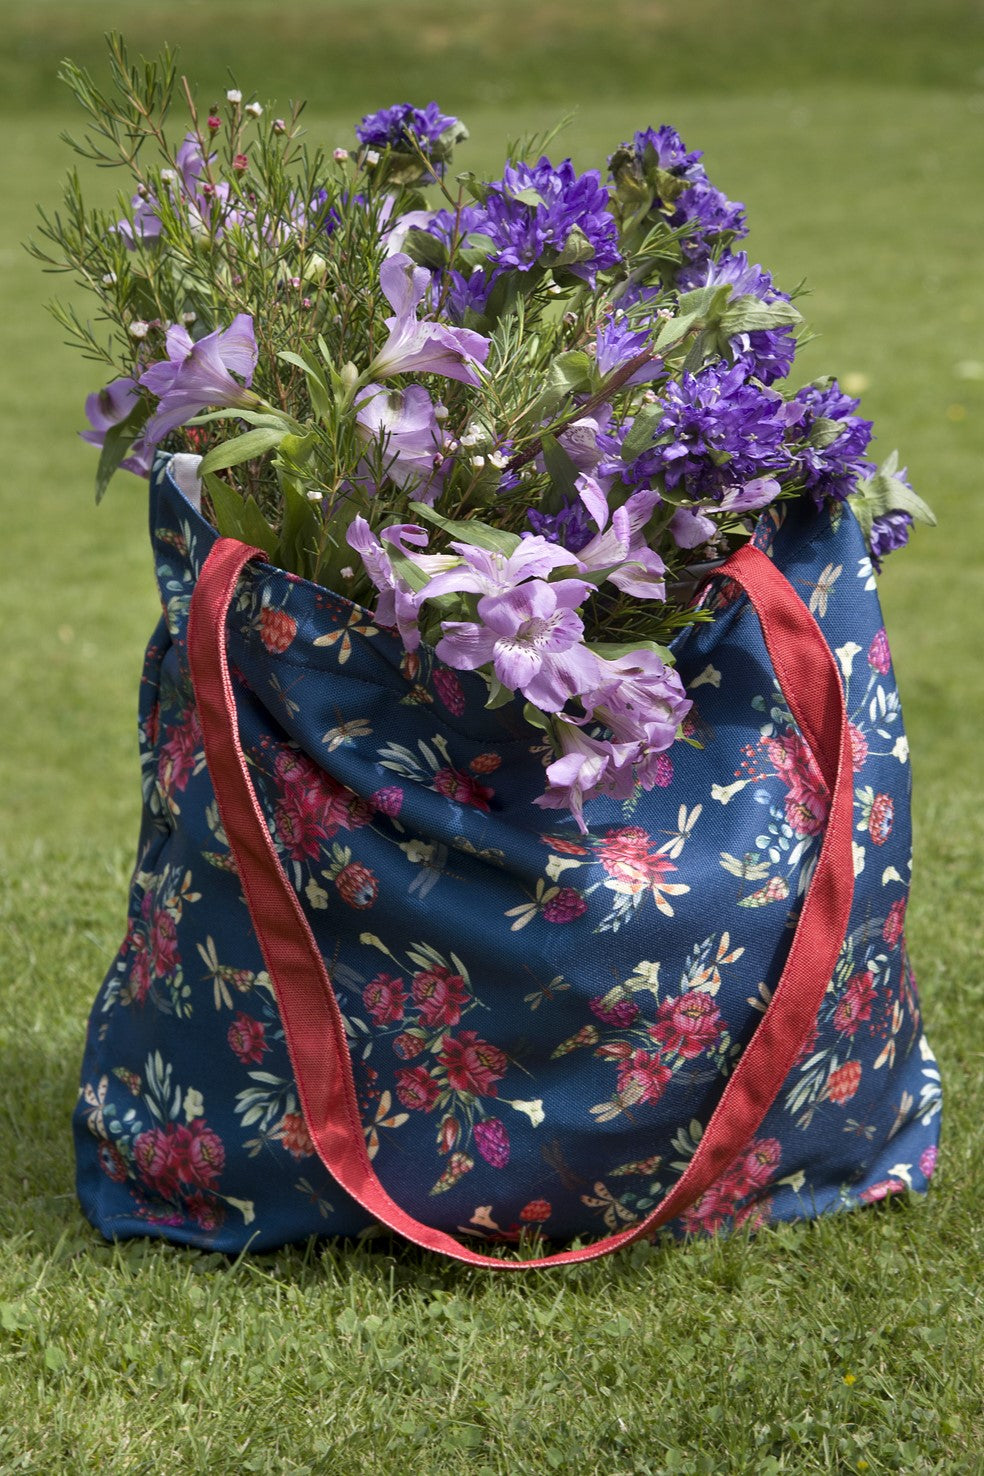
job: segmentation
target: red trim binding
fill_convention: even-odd
[[[744,546],[718,572],[742,585],[758,616],[783,693],[820,766],[832,796],[826,833],[783,972],[761,1021],[739,1061],[684,1173],[656,1209],[638,1224],[582,1248],[531,1260],[506,1260],[472,1250],[444,1232],[417,1221],[393,1201],[378,1179],[367,1154],[341,1015],[324,962],[299,901],[282,868],[254,790],[239,737],[236,704],[228,666],[226,618],[243,566],[264,553],[232,539],[220,538],[210,552],[192,597],[188,636],[189,658],[209,771],[254,926],[276,994],[305,1120],[319,1155],[332,1177],[376,1220],[416,1245],[468,1264],[498,1270],[518,1270],[593,1260],[648,1236],[690,1206],[721,1175],[758,1129],[812,1028],[845,937],[853,898],[851,749],[844,697],[837,667],[819,627],[787,580],[759,550]]]

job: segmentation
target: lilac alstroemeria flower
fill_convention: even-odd
[[[489,339],[473,331],[431,321],[417,321],[417,310],[430,285],[431,275],[426,269],[416,266],[406,254],[398,253],[385,260],[380,269],[380,285],[395,314],[384,321],[391,333],[368,369],[371,376],[380,379],[407,372],[432,373],[475,386],[481,383],[477,370],[485,361],[490,347]]]
[[[407,582],[395,573],[389,556],[363,516],[356,516],[346,531],[346,541],[360,556],[369,576],[379,593],[379,598],[374,616],[380,625],[397,628],[407,650],[413,652],[419,645],[420,637],[417,622],[421,596],[413,591]],[[404,525],[401,531],[405,534],[427,536],[413,525]]]
[[[510,690],[519,691],[544,712],[558,712],[568,699],[598,681],[598,659],[582,642],[584,626],[575,610],[591,591],[591,586],[577,579],[549,583],[531,579],[505,594],[482,597],[477,606],[481,624],[466,622],[443,622],[444,635],[435,649],[439,659],[458,669],[473,670],[491,663],[497,679]]]
[[[450,545],[460,557],[455,566],[438,575],[425,590],[425,597],[430,598],[453,592],[478,594],[482,597],[509,594],[526,580],[540,580],[556,569],[572,566],[575,562],[567,552],[543,537],[524,537],[511,554],[457,541]]]
[[[644,741],[647,749],[653,752],[666,751],[672,744],[680,724],[692,706],[677,672],[662,661],[653,651],[642,649],[614,659],[599,658],[599,682],[594,689],[581,693],[585,706],[612,731],[618,741]]]
[[[631,494],[624,505],[611,514],[604,489],[596,479],[586,474],[578,478],[576,484],[582,502],[600,531],[577,552],[576,562],[581,572],[596,572],[608,568],[607,580],[626,593],[642,598],[665,599],[665,565],[659,555],[644,542],[642,532],[661,496],[654,489],[644,489]]]
[[[92,429],[80,432],[80,437],[88,443],[100,448],[104,445],[107,433],[128,418],[139,401],[136,382],[132,378],[122,377],[112,382],[99,391],[89,395],[85,403],[85,413]],[[120,464],[121,468],[141,477],[149,477],[153,457],[153,448],[142,433],[133,443],[127,456]]]
[[[534,804],[544,808],[569,809],[582,833],[586,831],[583,815],[583,805],[591,799],[605,795],[620,802],[630,797],[635,787],[634,762],[637,752],[636,744],[620,744],[592,738],[575,724],[559,721],[557,725],[562,755],[547,767],[546,774],[548,785],[546,792],[534,800]]]
[[[400,392],[371,383],[360,392],[356,404],[356,420],[359,433],[366,440],[382,441],[385,476],[422,502],[431,505],[441,489],[446,468],[442,447],[442,437],[431,398],[423,386],[411,385]],[[372,476],[372,468],[365,464],[362,470]]]
[[[714,521],[705,515],[709,511],[746,511],[757,510],[773,502],[781,491],[781,484],[775,478],[762,476],[725,492],[719,500],[706,500],[691,507],[677,509],[669,523],[669,530],[678,547],[691,550],[712,538],[716,529]]]
[[[226,330],[217,330],[195,343],[184,326],[174,325],[168,330],[166,339],[168,359],[151,365],[140,378],[139,384],[158,398],[159,404],[145,431],[147,443],[156,444],[170,432],[208,407],[251,408],[262,402],[232,376],[237,373],[249,386],[257,363],[258,353],[251,316],[240,313]]]

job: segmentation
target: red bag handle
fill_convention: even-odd
[[[209,772],[254,927],[276,995],[304,1117],[317,1153],[334,1180],[377,1221],[416,1245],[471,1265],[506,1271],[570,1264],[598,1258],[646,1237],[694,1203],[726,1169],[757,1131],[812,1029],[846,934],[853,896],[852,820],[853,814],[852,757],[843,691],[836,663],[816,622],[792,587],[764,554],[747,544],[716,571],[742,586],[756,612],[783,693],[832,793],[826,832],[782,974],[761,1020],[736,1067],[685,1171],[658,1206],[636,1225],[584,1247],[530,1260],[506,1260],[473,1250],[445,1232],[417,1221],[390,1198],[368,1158],[342,1019],[326,967],[296,893],[283,870],[253,786],[239,737],[237,712],[227,659],[227,615],[244,564],[266,557],[261,550],[221,537],[207,557],[191,601],[187,648]]]

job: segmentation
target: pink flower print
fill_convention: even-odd
[[[629,1028],[639,1015],[638,1006],[629,998],[622,998],[609,1005],[604,1004],[607,996],[598,996],[589,1000],[589,1008],[603,1023],[620,1028]]]
[[[151,979],[150,953],[147,939],[143,932],[135,932],[131,942],[131,948],[129,974],[129,988],[131,997],[138,1003],[143,1003],[150,989]]]
[[[890,672],[891,661],[890,652],[885,629],[881,627],[872,640],[867,655],[868,664],[881,675],[886,675]]]
[[[636,891],[640,890],[660,875],[664,858],[658,857],[651,849],[651,839],[648,833],[640,827],[631,826],[609,830],[598,852],[598,857],[605,870],[612,879],[629,885]]]
[[[372,802],[363,799],[345,786],[318,770],[318,784],[323,797],[323,819],[328,837],[335,835],[339,829],[350,830],[360,828],[371,821],[373,813]]]
[[[829,792],[815,759],[803,739],[795,732],[788,732],[780,737],[761,739],[762,743],[788,791],[784,804],[787,822],[796,834],[803,836],[819,834],[823,827],[829,806]]]
[[[398,1057],[405,1060],[412,1060],[426,1048],[426,1037],[421,1033],[413,1031],[405,1031],[396,1036],[393,1043],[394,1050]]]
[[[861,1192],[859,1196],[859,1201],[864,1204],[877,1203],[892,1194],[905,1192],[906,1186],[902,1180],[893,1177],[878,1182]]]
[[[166,728],[166,737],[160,748],[158,763],[158,780],[166,796],[176,791],[184,791],[193,772],[198,754],[204,744],[197,710],[191,706],[183,716],[182,721]]]
[[[437,1139],[438,1153],[447,1154],[456,1146],[460,1136],[460,1127],[456,1119],[449,1115],[443,1119],[438,1130]]]
[[[223,1206],[215,1200],[200,1193],[196,1193],[189,1196],[185,1202],[186,1211],[198,1227],[206,1233],[214,1233],[221,1225],[225,1217]]]
[[[484,812],[490,812],[489,800],[494,796],[494,789],[480,783],[476,777],[449,766],[439,769],[434,776],[434,787],[437,792],[452,799],[457,803],[470,805]]]
[[[397,1095],[401,1103],[410,1110],[427,1111],[432,1109],[440,1093],[439,1084],[423,1066],[400,1068],[396,1073]]]
[[[868,742],[861,730],[853,724],[849,724],[849,733],[852,755],[852,766],[855,773],[862,769],[868,755]]]
[[[496,1047],[480,1039],[475,1031],[463,1031],[458,1038],[445,1036],[438,1061],[447,1071],[450,1084],[454,1090],[478,1096],[497,1096],[496,1082],[506,1073],[508,1063],[505,1054]]]
[[[828,1099],[838,1105],[842,1105],[853,1098],[857,1091],[861,1081],[863,1068],[859,1061],[849,1060],[834,1069],[828,1076],[825,1093]]]
[[[126,1179],[128,1171],[126,1162],[116,1145],[106,1140],[98,1144],[97,1156],[100,1167],[107,1176],[115,1182],[122,1182]]]
[[[170,1155],[169,1167],[180,1181],[208,1188],[217,1180],[225,1161],[225,1151],[219,1136],[198,1118],[188,1124],[168,1127]]]
[[[834,1010],[833,1021],[835,1028],[841,1033],[853,1038],[861,1022],[866,1021],[870,1018],[875,992],[873,977],[870,971],[864,971],[855,975],[849,980],[844,993]]]
[[[906,908],[906,898],[896,900],[890,908],[882,929],[882,937],[887,946],[891,948],[897,944],[903,933]]]
[[[281,844],[293,861],[316,859],[320,852],[321,842],[329,836],[322,819],[322,807],[310,789],[291,788],[283,797],[276,807],[275,816],[276,831]]]
[[[370,797],[369,804],[378,812],[391,817],[398,816],[401,810],[404,798],[403,791],[397,786],[386,786],[374,792]]]
[[[260,613],[258,627],[260,638],[268,650],[275,654],[280,654],[286,651],[296,636],[298,622],[284,610],[264,606]]]
[[[741,1155],[722,1177],[721,1182],[735,1198],[739,1198],[763,1188],[772,1180],[781,1158],[781,1145],[775,1138],[753,1139]]]
[[[276,1128],[273,1136],[282,1143],[287,1151],[295,1160],[314,1155],[315,1149],[302,1114],[298,1113],[286,1113]]]
[[[885,844],[892,831],[894,819],[894,805],[890,796],[886,794],[879,794],[875,798],[871,808],[868,825],[868,832],[874,844],[878,846]]]
[[[150,949],[154,976],[158,978],[168,977],[174,973],[180,961],[177,943],[177,928],[173,916],[164,908],[156,908],[151,922],[150,939]]]
[[[154,1189],[165,1197],[174,1189],[177,1177],[172,1165],[171,1137],[161,1129],[153,1128],[140,1134],[133,1143],[134,1160],[138,1170]]]
[[[488,1118],[476,1123],[473,1130],[476,1147],[483,1158],[494,1168],[502,1168],[507,1165],[510,1155],[510,1144],[507,1130],[502,1122],[495,1118]]]
[[[652,783],[657,787],[668,787],[672,781],[674,772],[672,759],[665,753],[657,753],[654,758],[651,771]]]
[[[671,1070],[664,1065],[660,1054],[650,1054],[641,1049],[635,1049],[619,1065],[617,1075],[617,1092],[623,1106],[630,1106],[642,1103],[659,1101],[671,1076]]]
[[[575,920],[587,911],[587,903],[582,895],[573,888],[565,887],[543,908],[542,915],[545,921],[559,924],[568,923]]]
[[[724,1225],[734,1212],[735,1202],[731,1189],[723,1180],[719,1180],[707,1189],[681,1216],[681,1223],[687,1232],[693,1234],[704,1232],[709,1234],[717,1231]]]
[[[526,1223],[541,1223],[549,1219],[552,1212],[552,1206],[550,1202],[544,1199],[533,1199],[519,1212],[519,1219]]]
[[[229,1046],[242,1064],[255,1064],[260,1062],[267,1048],[264,1024],[241,1012],[237,1012],[227,1031],[227,1039]]]
[[[721,1032],[720,1013],[709,994],[698,991],[689,991],[680,996],[666,1000],[658,1007],[656,1023],[650,1032],[667,1053],[679,1055],[685,1059],[693,1059],[714,1044]]]
[[[419,972],[414,976],[411,987],[414,1002],[420,1012],[420,1023],[428,1027],[457,1025],[461,1018],[461,1007],[468,1001],[468,992],[462,977],[439,965],[432,969]]]
[[[363,1003],[374,1023],[380,1027],[402,1020],[404,1006],[407,996],[401,987],[402,981],[396,977],[381,973],[368,983],[363,991]]]
[[[455,716],[460,716],[464,713],[466,704],[463,690],[459,679],[455,673],[448,668],[436,667],[432,674],[432,684],[440,699],[450,712]]]
[[[936,1145],[931,1145],[922,1152],[919,1161],[919,1170],[928,1178],[932,1177],[936,1166],[938,1154],[938,1149]]]

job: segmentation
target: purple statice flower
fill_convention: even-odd
[[[748,378],[748,366],[741,363],[734,366],[711,365],[694,374],[684,373],[679,381],[669,381],[663,392],[663,414],[654,433],[654,446],[633,463],[631,475],[643,481],[661,473],[668,489],[678,489],[694,502],[720,503],[726,494],[786,464],[783,437],[786,427],[785,404],[777,392],[757,385]]]
[[[546,513],[534,508],[527,509],[527,522],[537,535],[575,554],[591,541],[594,534],[586,507],[579,501],[567,504],[556,513]]]
[[[151,365],[140,377],[139,385],[158,398],[159,403],[145,430],[145,439],[149,445],[156,445],[171,431],[208,407],[251,408],[262,403],[249,389],[258,356],[252,317],[240,313],[226,330],[217,330],[194,343],[183,325],[171,325],[166,336],[168,359]]]
[[[523,163],[506,165],[502,180],[490,185],[484,204],[485,230],[495,243],[499,271],[508,267],[525,272],[537,264],[551,265],[567,248],[573,231],[577,231],[593,251],[588,259],[571,263],[567,270],[594,286],[597,272],[620,262],[616,224],[609,208],[609,196],[596,169],[577,175],[570,158],[555,167],[545,155],[533,166]],[[539,199],[536,204],[517,197],[530,192]]]
[[[562,755],[546,768],[548,789],[533,802],[543,808],[569,809],[581,833],[586,831],[583,815],[584,803],[603,795],[622,802],[632,795],[636,784],[633,762],[639,752],[636,744],[621,744],[592,737],[579,725],[560,719],[555,722]]]
[[[666,172],[689,178],[694,176],[693,172],[703,156],[701,151],[688,151],[678,132],[669,125],[663,125],[656,129],[650,128],[635,132],[632,147],[635,155],[644,170],[651,170],[653,166]]]
[[[686,227],[686,237],[683,242],[684,253],[692,261],[700,260],[708,255],[719,238],[727,232],[732,239],[739,239],[747,234],[744,205],[730,200],[706,178],[697,181],[679,196],[671,222],[675,227]]]
[[[880,573],[884,559],[888,554],[907,544],[914,519],[910,513],[900,510],[894,510],[876,517],[873,521],[870,533],[870,549],[872,565]]]
[[[819,507],[827,498],[842,502],[855,491],[858,480],[871,475],[876,467],[864,457],[872,435],[872,423],[857,416],[859,401],[845,394],[835,380],[826,385],[808,385],[799,390],[790,404],[790,412],[796,416],[794,433],[798,444],[790,453],[791,469]],[[819,419],[840,423],[841,429],[836,438],[826,445],[810,445],[810,434]]]
[[[665,126],[636,133],[631,145],[626,144],[612,156],[611,166],[618,179],[625,169],[639,182],[644,182],[652,193],[653,208],[663,211],[671,227],[682,232],[682,248],[688,261],[695,262],[707,259],[723,235],[735,240],[747,234],[743,205],[729,200],[711,183],[702,164],[700,151],[688,151],[674,129]],[[666,176],[673,176],[678,183],[667,181]]]
[[[597,682],[598,659],[583,643],[584,626],[576,610],[593,588],[583,580],[569,579],[548,583],[539,579],[531,579],[502,594],[482,596],[476,610],[481,623],[444,621],[442,627],[444,634],[436,649],[437,657],[451,667],[468,670],[490,665],[503,687],[521,692],[543,712],[559,712],[569,699]]]
[[[607,316],[597,331],[596,340],[596,360],[599,371],[605,377],[637,358],[649,345],[651,336],[647,329],[633,329],[623,315]],[[661,365],[655,357],[638,369],[624,382],[628,386],[649,382],[661,373]]]
[[[370,376],[381,379],[408,372],[432,373],[475,386],[481,383],[477,370],[485,362],[490,346],[488,339],[473,331],[427,320],[418,321],[417,310],[431,283],[431,273],[415,264],[406,254],[398,253],[387,258],[380,267],[380,285],[395,314],[384,320],[390,334],[369,368]]]
[[[754,296],[766,304],[790,300],[789,295],[774,286],[772,276],[759,265],[750,265],[746,253],[725,253],[716,260],[710,260],[689,266],[677,275],[676,286],[683,291],[709,286],[731,285],[734,297]],[[789,373],[796,350],[796,339],[788,328],[740,333],[732,341],[733,352],[748,364],[751,372],[764,383],[770,384]]]
[[[422,385],[411,385],[403,390],[389,390],[377,384],[369,384],[360,391],[356,403],[356,420],[358,432],[366,441],[382,441],[384,470],[389,479],[421,502],[432,504],[442,487],[446,468],[442,435],[430,395]],[[362,469],[366,476],[372,477],[372,468],[366,465]]]
[[[621,261],[616,224],[609,208],[609,197],[597,170],[578,175],[569,158],[556,167],[544,156],[535,164],[507,164],[502,179],[486,186],[484,202],[455,211],[438,211],[425,228],[448,246],[454,238],[464,245],[491,242],[487,263],[474,266],[467,277],[455,269],[449,307],[457,318],[469,309],[481,313],[497,280],[506,272],[526,272],[558,265],[594,286],[597,274]],[[563,260],[567,251],[584,259]]]
[[[423,110],[406,103],[394,105],[365,116],[355,128],[356,136],[363,145],[378,149],[391,148],[404,151],[411,150],[416,144],[427,155],[444,139],[448,132],[461,128],[458,118],[442,114],[436,102],[430,102]]]
[[[85,403],[85,414],[92,428],[79,433],[83,440],[99,448],[103,446],[108,432],[126,420],[139,402],[138,386],[132,378],[123,377],[113,381],[100,390],[88,396]],[[133,442],[128,455],[120,464],[122,468],[142,477],[149,477],[153,456],[153,449],[142,434]]]

